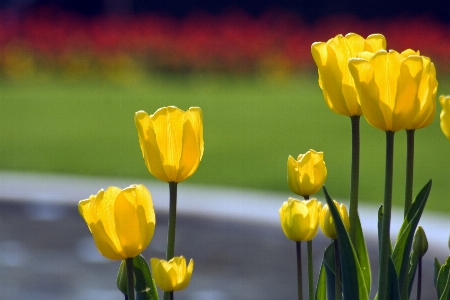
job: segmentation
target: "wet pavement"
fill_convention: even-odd
[[[177,221],[177,234],[175,254],[195,259],[194,273],[188,289],[176,293],[176,299],[197,300],[252,299],[296,299],[295,244],[285,238],[277,222],[278,208],[285,199],[283,195],[277,195],[281,199],[265,199],[263,195],[253,192],[222,190],[219,197],[217,190],[208,197],[211,190],[202,188],[184,189],[180,187],[179,196],[179,213]],[[76,204],[79,200],[97,192],[106,182],[115,181],[108,179],[95,181],[88,179],[82,183],[87,190],[80,190],[81,186],[65,186],[60,180],[50,184],[50,178],[41,175],[48,184],[45,194],[24,183],[28,180],[22,176],[21,188],[14,188],[14,183],[0,174],[0,194],[10,196],[0,201],[0,299],[34,299],[38,300],[71,299],[124,299],[116,288],[115,281],[119,262],[106,260],[98,253],[85,223],[78,213]],[[167,192],[164,186],[160,188],[157,184],[151,182],[146,184],[152,192],[155,204],[157,224],[153,240],[143,255],[148,259],[152,257],[164,257],[167,227],[166,200],[156,200]],[[432,283],[433,273],[431,266],[435,255],[442,261],[450,253],[443,243],[430,242],[430,249],[424,260],[425,271],[422,299],[437,299]],[[316,278],[323,251],[330,241],[320,233],[313,243]],[[373,265],[377,262],[376,241],[368,230],[367,238]],[[228,205],[220,205],[214,197],[229,198]],[[200,210],[193,195],[197,195],[203,202],[204,211]],[[123,181],[110,183],[124,188],[129,183]],[[58,202],[56,191],[66,192]],[[442,220],[435,217],[435,222],[442,226]],[[264,193],[269,198],[274,198],[276,194]],[[24,199],[25,190],[29,193],[29,199]],[[77,178],[66,178],[70,182],[76,182]],[[377,273],[374,269],[373,278],[376,283]],[[191,204],[187,205],[187,198],[191,199]],[[302,246],[306,257],[306,245]],[[252,211],[255,215],[247,217]],[[447,227],[444,236],[448,236]],[[306,262],[304,276],[306,277]]]

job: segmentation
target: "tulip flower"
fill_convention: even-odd
[[[319,220],[319,216],[322,204],[315,199],[302,201],[290,198],[285,202],[279,210],[280,220],[281,226],[284,233],[288,239],[299,242],[312,240],[317,235]]]
[[[381,130],[395,132],[401,130],[414,130],[428,126],[433,120],[435,113],[435,100],[437,89],[436,71],[434,65],[428,57],[421,56],[409,49],[401,53],[391,50],[387,52],[381,49],[369,59],[356,58],[349,60],[349,69],[355,81],[363,113],[369,124]]]
[[[367,51],[373,53],[386,48],[386,42],[384,36],[380,34],[374,34],[369,36],[365,39],[357,34],[349,33],[345,37],[340,34],[326,42],[316,42],[312,44],[311,49],[313,58],[318,68],[319,80],[319,85],[322,89],[325,100],[329,108],[335,113],[351,117],[362,115],[359,98],[355,86],[354,81],[349,71],[348,64],[349,59],[356,57],[360,52]]]
[[[81,200],[78,206],[79,212],[84,219],[93,236],[96,246],[101,254],[107,258],[113,260],[123,260],[137,256],[147,247],[153,236],[155,225],[155,214],[152,199],[148,190],[142,185],[132,185],[122,190],[117,187],[110,187],[105,190],[100,190],[97,195],[91,195],[89,199]]]
[[[337,239],[337,236],[334,221],[328,206],[326,203],[322,209],[320,213],[319,224],[322,231],[324,235],[332,239]],[[350,224],[346,207],[344,204],[338,204],[334,199],[333,201],[342,219],[344,226],[348,232],[350,228]]]
[[[325,163],[323,159],[323,152],[317,152],[311,149],[304,154],[300,154],[296,160],[291,156],[288,157],[287,167],[288,171],[288,185],[292,192],[302,196],[309,196],[317,193],[324,183],[327,176],[327,171]]]
[[[204,148],[202,110],[197,107],[192,107],[185,112],[174,106],[169,106],[158,109],[154,114],[149,116],[145,111],[138,111],[135,115],[135,122],[138,133],[140,146],[145,163],[148,169],[152,175],[161,180],[167,182],[181,182],[193,175],[197,169],[202,157]]]
[[[446,96],[442,95],[439,98],[440,105],[441,103],[442,110],[440,114],[440,126],[442,131],[446,137],[450,140],[450,96]]]
[[[162,290],[166,292],[171,292],[185,289],[189,285],[194,265],[194,261],[191,259],[187,267],[186,264],[186,259],[182,256],[178,256],[180,257],[175,257],[168,261],[156,258],[152,258],[150,261],[152,270],[153,277],[157,286]]]

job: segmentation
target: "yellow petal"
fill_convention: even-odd
[[[441,105],[442,109],[440,115],[440,126],[442,131],[449,141],[450,139],[450,96],[441,95],[439,98],[439,101]]]
[[[183,139],[182,154],[180,159],[178,175],[176,181],[179,182],[183,181],[192,175],[197,169],[201,159],[203,152],[203,144],[200,140],[200,132],[203,128],[201,122],[198,117],[199,115],[195,113],[187,111],[186,116],[186,120],[184,124],[183,133]]]
[[[367,37],[367,38],[365,42],[364,50],[367,51],[374,53],[380,50],[385,50],[386,48],[386,41],[384,36],[380,34],[372,34]]]
[[[143,111],[138,111],[135,115],[135,122],[138,133],[139,140],[140,146],[145,163],[150,173],[162,181],[169,182],[169,180],[166,174],[162,164],[162,160],[159,148],[156,141],[156,137],[152,122],[149,115]]]
[[[194,266],[194,262],[191,258],[189,262],[189,263],[184,273],[185,273],[183,277],[181,282],[179,282],[177,289],[178,290],[182,290],[186,288],[189,285],[191,278]],[[186,265],[186,262],[184,262],[184,265]]]
[[[165,107],[158,110],[150,117],[152,121],[157,143],[161,157],[162,165],[169,181],[176,181],[182,150],[184,116],[184,112],[177,107],[169,106],[170,107]]]
[[[301,193],[300,182],[300,175],[298,169],[298,164],[296,160],[291,156],[289,155],[287,163],[287,168],[288,185],[292,192],[296,193],[297,194]]]

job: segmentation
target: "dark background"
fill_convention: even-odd
[[[104,13],[131,13],[154,12],[171,15],[177,17],[182,17],[193,11],[205,11],[213,14],[217,14],[236,9],[241,10],[253,16],[257,16],[263,12],[272,9],[280,9],[292,12],[299,15],[307,21],[312,22],[329,15],[344,14],[356,15],[362,18],[390,18],[402,16],[418,16],[429,15],[441,21],[450,22],[450,0],[417,1],[393,0],[306,0],[180,0],[0,0],[0,8],[12,9],[20,12],[24,12],[44,6],[53,6],[85,15],[96,15]]]

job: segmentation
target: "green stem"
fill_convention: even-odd
[[[350,202],[349,212],[350,228],[350,238],[353,245],[356,245],[356,224],[358,216],[358,204],[359,182],[359,175],[360,153],[360,116],[350,116],[351,121],[352,133],[352,149],[351,172]]]
[[[168,234],[167,243],[166,260],[168,261],[174,257],[175,238],[176,218],[177,195],[177,182],[171,182],[169,183],[170,195],[169,220],[168,223]]]
[[[311,241],[307,241],[307,246],[308,266],[308,272],[309,292],[309,298],[310,300],[314,300],[314,294],[313,275],[313,267],[312,248],[312,239]]]
[[[386,156],[385,179],[385,186],[383,210],[381,239],[380,254],[378,286],[378,300],[386,300],[387,298],[388,282],[386,274],[388,274],[388,265],[390,245],[390,227],[392,204],[393,169],[394,137],[394,132],[388,131],[386,133]]]
[[[414,136],[415,130],[406,130],[407,138],[407,147],[406,170],[406,176],[405,195],[404,216],[406,217],[407,213],[411,206],[412,202],[413,186],[414,164]]]
[[[177,193],[177,182],[169,182],[170,198],[169,214],[168,229],[167,245],[166,256],[166,260],[168,261],[174,257],[175,238],[176,218]],[[164,292],[163,300],[173,299],[173,292]]]
[[[341,298],[341,273],[339,248],[338,241],[336,240],[333,241],[334,246],[335,256],[335,296],[336,300],[340,300]]]
[[[133,258],[128,258],[126,259],[127,279],[127,291],[128,297],[126,297],[126,299],[131,300],[135,300],[135,296],[134,289],[135,285],[134,278],[134,271]]]
[[[418,274],[417,291],[417,300],[419,300],[421,299],[421,295],[422,277],[422,257],[419,257],[418,262]]]
[[[297,264],[297,276],[298,294],[298,300],[302,300],[303,299],[302,280],[302,271],[301,252],[301,242],[296,242],[296,246]]]

